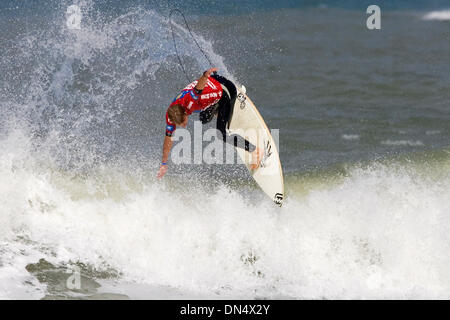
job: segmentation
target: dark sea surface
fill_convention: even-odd
[[[450,130],[450,3],[446,1],[232,1],[7,1],[0,3],[0,298],[165,298],[338,298],[449,298]],[[179,13],[173,14],[175,41],[187,74],[182,71],[174,47],[168,13],[176,7],[183,12],[198,43],[219,72],[244,87],[271,129],[279,129],[279,150],[285,176],[286,202],[280,210],[260,191],[242,165],[172,165],[163,182],[154,179],[161,159],[165,109],[190,78],[194,79],[211,66],[192,39]],[[381,6],[381,30],[368,30],[366,9],[371,3]],[[67,28],[66,10],[74,3],[81,8],[82,18],[79,31]],[[72,267],[78,267],[83,277],[81,290],[69,290],[65,282]],[[189,129],[192,133],[196,114],[190,118]]]

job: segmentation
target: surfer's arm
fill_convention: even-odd
[[[157,177],[158,178],[160,179],[161,178],[164,176],[168,169],[167,163],[172,145],[172,140],[170,136],[165,136],[164,142],[163,145],[163,153],[162,160],[159,171]]]
[[[207,81],[211,74],[212,73],[218,70],[217,68],[211,68],[207,70],[203,73],[203,74],[198,80],[197,85],[196,83],[195,89],[198,91],[202,91],[206,85]]]
[[[168,136],[165,136],[164,141],[163,148],[163,152],[162,163],[167,163],[172,145],[172,138]]]

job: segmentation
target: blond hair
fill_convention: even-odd
[[[178,105],[174,105],[168,108],[168,116],[170,121],[177,125],[178,125],[182,124],[185,118],[185,113],[184,109],[181,105],[177,104]]]

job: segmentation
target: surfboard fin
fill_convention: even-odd
[[[241,87],[241,91],[245,94],[246,94],[246,88],[243,84]]]

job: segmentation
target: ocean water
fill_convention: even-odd
[[[0,299],[241,299],[448,299],[450,295],[450,234],[450,6],[444,1],[379,1],[382,12],[381,30],[366,29],[367,3],[356,1],[251,1],[205,4],[200,1],[47,1],[3,1],[0,10]],[[279,149],[285,175],[285,204],[279,209],[258,188],[241,165],[172,165],[164,180],[156,181],[164,134],[164,116],[167,105],[187,81],[175,55],[168,15],[171,7],[183,10],[195,37],[219,72],[245,87],[270,128],[279,129]],[[210,66],[191,38],[180,16],[174,15],[176,41],[189,78],[194,78]],[[80,30],[69,30],[66,25],[66,9],[75,2],[83,13]],[[70,289],[67,282],[75,267],[80,271],[81,288]],[[188,126],[194,128],[194,115]]]

